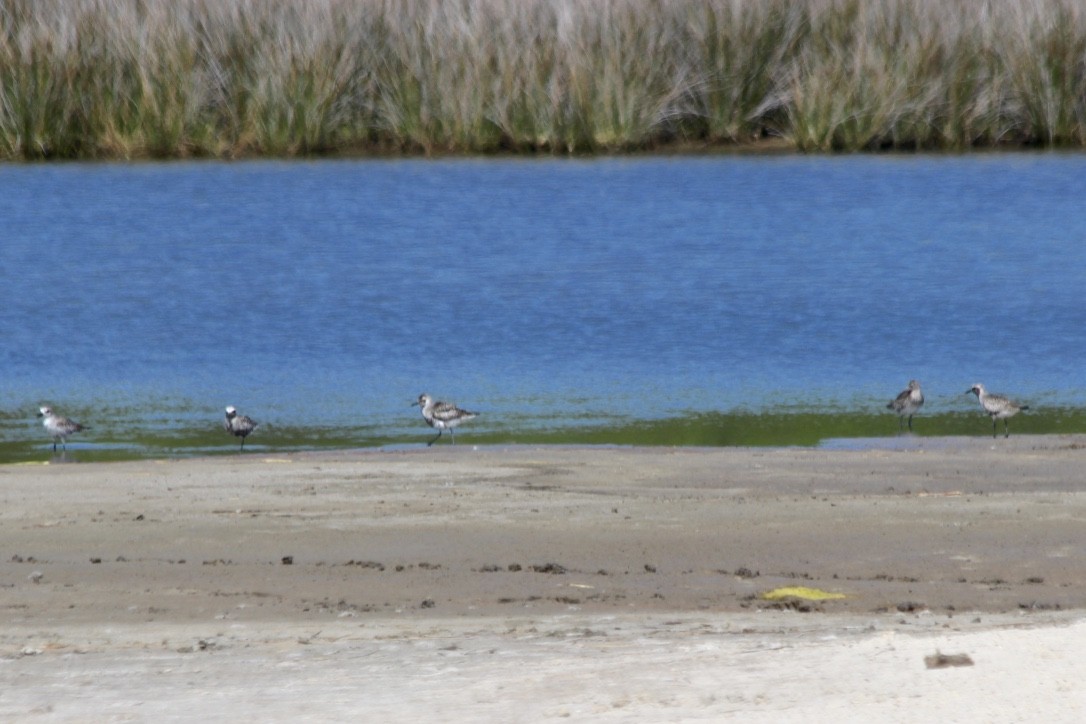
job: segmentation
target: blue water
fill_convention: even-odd
[[[461,433],[500,434],[515,442],[520,431],[607,425],[716,411],[846,411],[879,408],[913,377],[923,381],[929,412],[975,409],[965,390],[977,380],[1043,407],[1086,405],[1086,155],[1007,155],[551,160],[447,160],[11,165],[0,167],[0,443],[48,449],[34,412],[46,403],[91,425],[83,448],[136,445],[178,454],[233,445],[217,428],[223,405],[234,404],[272,429],[289,430],[297,447],[330,436],[343,444],[416,443],[429,437],[411,403],[423,390],[485,413]]]

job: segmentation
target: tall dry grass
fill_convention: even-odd
[[[673,143],[745,144],[772,136],[801,151],[896,149],[960,149],[1003,144],[1082,147],[1086,142],[1086,10],[1080,0],[0,0],[0,158],[164,157],[311,154],[329,152],[604,152],[651,148]]]

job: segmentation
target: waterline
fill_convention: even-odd
[[[657,420],[617,420],[610,424],[556,425],[525,430],[496,419],[476,420],[458,429],[456,446],[549,445],[570,446],[777,447],[822,447],[831,449],[910,448],[922,441],[964,437],[990,439],[990,423],[984,414],[961,411],[916,417],[912,434],[898,432],[896,415],[858,412],[824,413],[765,412],[697,413]],[[30,426],[13,441],[13,419],[0,423],[7,440],[0,442],[0,464],[58,461],[99,462],[146,459],[181,458],[239,454],[235,440],[211,423],[201,427],[181,427],[165,432],[131,431],[123,437],[107,419],[69,442],[67,453],[54,455],[45,436]],[[433,433],[427,426],[406,421],[394,430],[380,430],[372,426],[352,428],[318,428],[274,424],[261,428],[247,440],[244,454],[255,455],[326,450],[423,448]],[[1021,414],[1013,420],[1012,435],[1086,434],[1086,408],[1048,408]],[[443,439],[434,445],[440,447],[452,444]]]

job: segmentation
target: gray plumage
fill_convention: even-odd
[[[996,421],[1003,418],[1005,430],[1005,437],[1009,437],[1009,429],[1007,420],[1021,411],[1030,409],[1027,405],[1020,405],[1003,395],[988,393],[982,384],[976,382],[965,394],[976,394],[979,402],[985,413],[991,417],[993,428],[993,437],[997,437],[997,427]]]
[[[449,429],[452,444],[456,444],[453,429],[462,422],[476,417],[478,413],[466,411],[451,403],[440,401],[436,401],[429,395],[423,392],[412,406],[419,406],[423,417],[429,426],[438,430],[438,435],[427,443],[428,447],[440,438],[444,430]]]
[[[236,409],[232,406],[226,406],[225,411],[224,428],[228,433],[241,438],[241,444],[239,450],[243,449],[246,437],[260,424],[245,415],[238,415]]]
[[[912,431],[912,417],[924,403],[924,398],[918,380],[910,380],[906,390],[902,391],[894,400],[887,404],[887,408],[893,410],[899,417],[899,429],[907,416],[908,430]]]
[[[56,451],[57,442],[61,443],[66,451],[66,438],[72,434],[84,430],[84,426],[66,417],[56,415],[50,406],[41,407],[37,416],[43,418],[43,425],[53,438],[53,450]]]

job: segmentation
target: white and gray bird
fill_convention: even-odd
[[[1029,410],[1028,405],[1020,405],[1003,395],[988,393],[982,384],[977,383],[964,393],[977,395],[980,404],[984,411],[990,416],[993,426],[993,437],[997,436],[996,421],[1003,418],[1005,430],[1005,437],[1009,437],[1008,419],[1023,410]]]
[[[61,443],[66,451],[66,438],[72,434],[85,430],[84,426],[66,417],[56,415],[51,407],[45,406],[39,409],[38,417],[43,417],[43,425],[53,438],[53,450],[56,451],[57,442]]]
[[[419,406],[423,417],[429,426],[438,430],[438,435],[427,443],[428,447],[440,438],[444,430],[449,429],[452,440],[452,444],[456,444],[453,429],[461,423],[476,417],[478,413],[466,411],[451,403],[440,401],[436,401],[429,395],[424,393],[419,395],[418,400],[411,405]]]
[[[243,450],[246,437],[260,424],[245,415],[238,415],[236,408],[232,406],[226,406],[225,411],[224,428],[228,433],[241,438],[241,444],[238,450]]]
[[[912,418],[924,403],[924,397],[921,390],[920,383],[916,380],[910,380],[906,389],[899,394],[896,398],[887,404],[887,408],[893,410],[899,417],[899,429],[907,417],[908,423],[908,429],[912,432]]]

